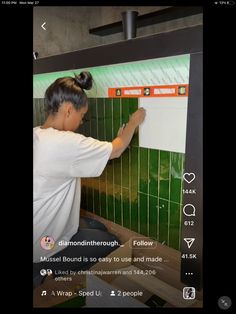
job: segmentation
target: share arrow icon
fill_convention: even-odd
[[[195,238],[184,238],[184,240],[187,244],[188,248],[191,248],[192,245],[195,240]]]

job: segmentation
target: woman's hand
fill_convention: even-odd
[[[142,108],[140,108],[132,114],[129,121],[135,125],[135,127],[139,126],[144,120],[145,119],[146,111],[145,109],[141,107]]]

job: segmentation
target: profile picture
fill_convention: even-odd
[[[190,300],[195,299],[195,288],[193,287],[184,287],[183,290],[183,298],[187,300]]]
[[[40,275],[45,276],[47,273],[48,272],[44,269],[41,269],[40,271]]]
[[[54,237],[49,236],[45,236],[41,239],[41,243],[40,243],[42,248],[46,250],[51,250],[54,246],[55,242],[53,238]]]
[[[48,276],[52,275],[52,273],[53,273],[51,269],[47,269],[46,271]]]
[[[40,271],[40,275],[43,276],[49,275],[48,276],[52,275],[52,273],[53,273],[51,269],[41,269]]]

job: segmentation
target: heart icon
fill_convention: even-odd
[[[195,178],[195,174],[193,173],[184,173],[183,177],[184,179],[187,183],[191,183]]]

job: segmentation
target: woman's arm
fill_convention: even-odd
[[[111,155],[109,159],[119,158],[124,151],[128,146],[133,136],[135,129],[143,122],[146,113],[144,108],[140,108],[135,112],[134,112],[130,118],[129,122],[128,122],[123,130],[120,135],[119,135],[112,141],[112,145],[113,147]]]

